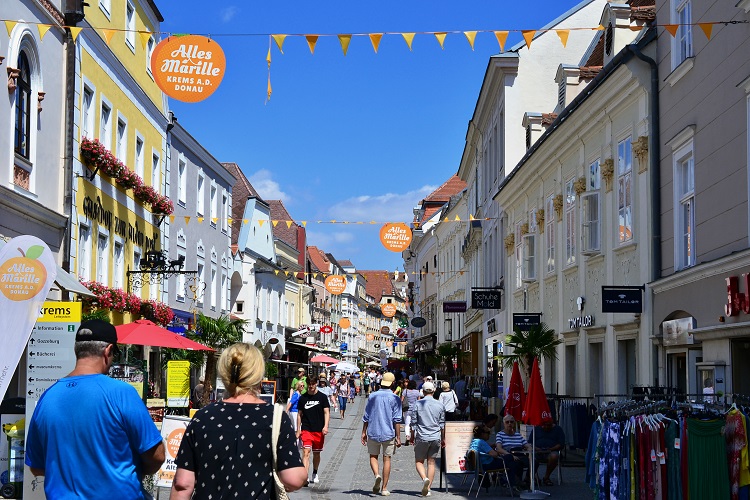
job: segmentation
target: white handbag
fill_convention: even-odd
[[[277,446],[280,430],[282,418],[282,415],[285,411],[282,405],[276,404],[275,403],[274,408],[272,426],[272,434],[273,476],[276,492],[276,498],[279,500],[287,500],[288,496],[284,484],[280,479],[277,473]]]

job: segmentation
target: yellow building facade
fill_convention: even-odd
[[[158,40],[152,33],[158,33],[162,17],[152,0],[93,0],[85,10],[85,20],[78,25],[82,28],[76,39],[76,65],[75,128],[73,132],[76,180],[73,187],[73,223],[71,251],[71,268],[81,279],[136,293],[143,299],[161,300],[160,286],[145,284],[129,291],[127,270],[137,270],[147,251],[162,250],[162,234],[158,222],[164,217],[154,216],[159,210],[134,188],[134,173],[145,186],[151,186],[157,195],[165,195],[167,150],[166,135],[168,107],[166,98],[156,84],[150,70],[150,57]],[[107,151],[130,171],[127,176],[113,174],[105,168],[99,168],[82,150],[91,145],[90,140],[96,140],[98,151]]]

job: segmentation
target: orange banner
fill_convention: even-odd
[[[380,236],[381,242],[386,249],[395,252],[400,252],[408,248],[412,240],[412,231],[405,223],[387,223],[380,229]]]
[[[331,294],[335,295],[339,295],[345,291],[346,287],[346,280],[345,276],[341,275],[330,275],[324,280],[325,287]]]
[[[386,304],[381,304],[381,311],[383,315],[384,316],[389,318],[394,317],[397,311],[396,305],[392,303],[384,303]]]
[[[350,320],[348,318],[344,317],[340,319],[338,324],[342,329],[346,329],[350,328],[351,324]]]

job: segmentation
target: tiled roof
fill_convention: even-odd
[[[630,21],[643,21],[648,22],[656,20],[656,8],[653,3],[650,5],[645,5],[637,7],[631,6],[631,12]]]
[[[583,68],[598,66],[600,67],[603,65],[604,57],[604,36],[599,36],[596,44],[589,57],[583,65]],[[579,78],[584,78],[583,76],[579,76]]]
[[[357,272],[366,278],[366,293],[374,298],[376,302],[380,301],[383,295],[394,295],[393,286],[391,280],[392,274],[385,270],[366,270]]]
[[[237,244],[247,199],[252,196],[261,199],[259,195],[242,171],[237,163],[231,162],[221,163],[235,178],[236,180],[232,188],[232,229],[231,242]]]
[[[413,223],[417,225],[429,220],[444,204],[450,201],[451,197],[456,195],[466,188],[466,182],[456,175],[454,175],[419,203],[424,213],[420,219],[415,216]]]
[[[281,200],[267,200],[270,208],[270,216],[272,221],[278,221],[275,226],[271,226],[274,237],[283,241],[297,249],[297,228],[299,227],[295,222],[288,223],[293,220]]]
[[[541,121],[542,126],[547,126],[551,124],[555,119],[558,115],[555,113],[543,113],[542,116],[542,123]]]
[[[602,70],[602,66],[591,66],[587,67],[580,67],[579,79],[583,80],[592,79]]]
[[[330,262],[327,257],[325,253],[316,246],[307,246],[309,258],[312,264],[317,271],[326,273],[330,272]]]
[[[355,267],[351,261],[349,260],[339,260],[338,263],[343,267]]]

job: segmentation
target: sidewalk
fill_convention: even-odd
[[[290,494],[290,498],[297,500],[319,500],[351,498],[381,498],[372,492],[374,478],[369,465],[369,457],[365,446],[361,444],[362,417],[366,400],[358,396],[355,403],[347,405],[347,415],[344,420],[340,419],[338,412],[331,412],[330,429],[321,458],[321,467],[319,471],[320,482],[309,486]],[[414,466],[413,447],[401,447],[396,452],[393,458],[390,478],[388,486],[392,499],[421,498],[421,482]],[[579,500],[583,497],[590,497],[593,493],[583,482],[585,474],[582,467],[564,467],[563,472],[563,485],[556,485],[556,472],[553,476],[555,485],[542,488],[551,494],[550,499]],[[467,498],[471,475],[463,485],[464,475],[451,475],[448,481],[448,493],[440,486],[439,470],[437,470],[431,498]],[[491,488],[487,493],[483,488],[479,495],[486,498],[509,497],[508,488]],[[443,476],[443,488],[447,478]],[[473,499],[476,489],[472,489]]]

